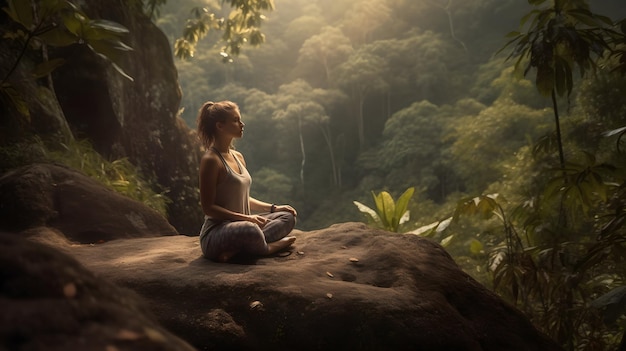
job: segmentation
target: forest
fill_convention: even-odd
[[[176,63],[183,94],[180,114],[193,129],[197,109],[204,101],[233,100],[240,105],[247,132],[235,146],[246,155],[254,179],[253,196],[293,204],[300,213],[299,227],[308,231],[340,222],[364,220],[389,230],[428,236],[441,243],[470,274],[521,308],[539,327],[569,350],[595,350],[626,349],[624,337],[626,301],[625,271],[626,165],[624,134],[626,123],[626,80],[623,57],[626,10],[619,1],[569,1],[435,0],[277,1],[252,32],[265,36],[234,48],[215,30],[197,42],[193,58],[179,50]],[[203,7],[219,17],[220,5],[216,2],[190,1],[165,5],[156,21],[178,50],[181,46],[181,27],[191,32],[203,15],[192,16],[188,8]]]
[[[540,329],[568,350],[626,350],[626,80],[626,10],[621,0],[265,0],[247,1],[188,0],[145,0],[144,8],[170,41],[183,97],[178,113],[191,129],[195,129],[197,110],[206,101],[232,100],[240,106],[246,134],[234,146],[244,154],[253,180],[252,195],[259,199],[292,205],[299,211],[298,229],[313,230],[348,221],[361,221],[394,232],[426,236],[443,245],[466,272],[520,309]]]

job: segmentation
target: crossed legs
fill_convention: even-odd
[[[263,216],[269,219],[268,223],[262,228],[255,224],[245,221],[225,222],[211,229],[209,233],[201,240],[201,245],[204,256],[212,260],[222,262],[226,262],[236,254],[241,253],[255,255],[270,255],[279,251],[291,245],[295,241],[295,237],[291,236],[287,236],[293,229],[295,225],[295,219],[293,215],[287,212],[276,212]]]

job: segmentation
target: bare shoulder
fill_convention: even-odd
[[[200,167],[203,168],[210,168],[219,169],[221,162],[218,158],[218,157],[214,152],[208,151],[202,155],[202,156],[200,160]]]
[[[231,151],[236,158],[245,165],[245,161],[244,157],[242,153],[233,149],[231,149]]]

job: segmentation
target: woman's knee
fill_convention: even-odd
[[[284,211],[283,211],[279,213],[279,217],[276,219],[278,219],[285,223],[285,227],[289,228],[289,230],[293,229],[295,226],[296,222],[296,218],[292,213]]]

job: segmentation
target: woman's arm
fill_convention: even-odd
[[[269,203],[250,197],[249,199],[250,209],[251,211],[260,212],[272,212],[272,206],[274,206],[273,212],[280,211],[284,211],[289,212],[296,216],[297,214],[296,210],[292,207],[288,205],[277,205]],[[232,150],[233,153],[243,165],[246,168],[246,163],[242,153],[238,152],[239,151]]]
[[[280,205],[272,204],[255,199],[250,196],[250,209],[253,211],[263,212],[274,212],[283,211],[292,213],[295,216],[297,216],[297,212],[292,206],[288,205]],[[272,206],[274,206],[273,211],[272,210]]]
[[[251,211],[260,212],[270,212],[272,204],[262,201],[258,200],[254,198],[250,197],[249,202]]]

